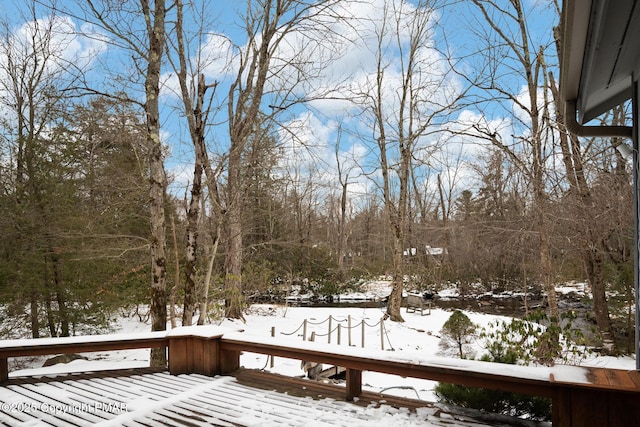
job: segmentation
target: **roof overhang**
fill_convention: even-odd
[[[639,64],[640,42],[640,6],[637,0],[565,0],[563,4],[562,19],[562,51],[560,55],[560,91],[563,101],[574,104],[578,114],[577,120],[582,125],[632,97],[633,74],[637,74]]]

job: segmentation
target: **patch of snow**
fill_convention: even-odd
[[[555,289],[557,293],[563,295],[567,295],[573,293],[580,296],[584,296],[588,294],[588,285],[583,282],[570,282],[565,284],[556,286]]]

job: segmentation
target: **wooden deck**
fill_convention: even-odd
[[[526,367],[467,360],[459,360],[367,351],[353,347],[328,347],[309,342],[289,342],[211,327],[185,327],[162,333],[134,334],[124,337],[104,336],[33,340],[0,341],[0,379],[6,386],[0,388],[3,420],[17,423],[30,422],[34,411],[50,417],[51,425],[92,425],[106,422],[112,425],[246,425],[284,424],[287,419],[295,426],[299,415],[291,407],[308,412],[313,407],[307,404],[313,396],[326,396],[330,401],[319,414],[330,425],[367,425],[360,411],[383,410],[373,402],[391,402],[390,397],[371,396],[363,389],[362,371],[370,371],[552,398],[553,424],[564,427],[640,427],[640,372],[608,369],[572,367]],[[24,380],[19,384],[9,377],[7,358],[33,355],[168,346],[170,376],[165,372],[163,376],[187,382],[184,389],[170,381],[160,382],[153,376],[142,381],[133,374],[126,380],[111,373],[99,373],[95,385],[92,378],[73,376],[66,379],[63,386],[55,379]],[[261,376],[239,372],[241,352],[253,352],[346,367],[346,384],[339,388],[271,376]],[[437,408],[433,404],[414,403],[404,399],[395,403],[405,411],[414,410],[421,420],[413,419],[412,424],[426,422],[424,416],[434,416],[426,408]],[[287,411],[276,404],[285,399]],[[202,389],[191,380],[203,381]],[[296,396],[293,390],[299,390],[305,397]],[[105,396],[111,405],[103,405]],[[264,391],[256,395],[258,388]]]
[[[558,383],[552,374],[550,380],[551,384],[559,384],[554,401],[554,410],[557,414],[556,416],[570,426],[640,426],[640,371],[631,371],[596,368],[586,368],[586,382],[578,384],[573,384],[569,382]],[[583,406],[583,410],[575,410],[575,407]]]
[[[362,370],[371,371],[517,393],[548,397],[552,399],[552,424],[564,427],[640,427],[640,372],[613,369],[570,367],[514,367],[510,365],[498,365],[487,362],[464,360],[457,361],[398,357],[387,353],[373,356],[356,348],[345,348],[336,353],[306,342],[283,345],[267,339],[255,338],[248,339],[237,333],[222,335],[220,341],[221,361],[220,365],[222,372],[238,365],[240,351],[247,351],[330,364],[346,367],[346,401],[362,396]]]
[[[167,372],[148,369],[137,369],[76,374],[61,374],[35,378],[12,378],[0,391],[0,399],[3,403],[0,412],[0,425],[8,426],[31,425],[60,426],[210,426],[309,426],[343,426],[347,427],[392,425],[395,421],[404,425],[480,427],[489,426],[520,426],[533,427],[539,424],[511,418],[460,410],[442,405],[367,392],[354,402],[344,402],[344,387],[337,385],[297,378],[285,377],[260,371],[242,369],[229,376],[210,377],[198,374],[171,375]],[[322,419],[309,419],[319,415]]]
[[[530,427],[539,426],[548,426],[550,423],[539,423],[512,417],[495,414],[488,414],[481,411],[469,410],[438,403],[395,396],[387,394],[364,391],[352,404],[364,408],[378,408],[386,406],[400,410],[405,410],[421,414],[416,417],[416,422],[439,426],[514,426]],[[335,402],[344,400],[345,389],[343,385],[338,385],[323,381],[315,381],[297,377],[288,377],[263,371],[241,369],[233,373],[238,383],[257,389],[271,390],[288,395],[302,398],[325,399]]]

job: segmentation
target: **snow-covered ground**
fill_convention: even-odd
[[[328,307],[318,308],[262,304],[251,306],[245,316],[245,321],[220,320],[217,324],[226,329],[241,330],[259,339],[277,340],[278,344],[295,343],[312,340],[326,351],[332,346],[353,347],[365,347],[362,353],[392,360],[418,360],[446,365],[461,365],[470,362],[458,360],[457,348],[442,347],[440,335],[442,326],[453,312],[438,308],[432,309],[429,314],[409,313],[403,308],[404,323],[385,321],[385,308],[332,308]],[[440,405],[425,406],[415,413],[401,411],[384,404],[378,408],[365,408],[356,416],[353,407],[349,409],[352,418],[326,412],[327,403],[331,409],[346,402],[307,401],[307,409],[301,423],[290,419],[287,425],[303,426],[310,420],[326,420],[328,425],[371,426],[395,425],[400,426],[436,426],[451,425],[470,426],[489,425],[477,421],[472,416],[466,420],[439,409]],[[44,357],[23,361],[20,370],[15,365],[10,368],[10,376],[36,376],[56,373],[81,372],[149,366],[149,349],[84,354],[87,358],[43,368]],[[363,389],[435,402],[434,387],[436,382],[363,371]],[[276,357],[273,361],[264,355],[245,353],[241,356],[241,363],[245,368],[262,369],[289,376],[304,376],[300,361]],[[191,401],[200,389],[196,388],[170,398],[137,408],[132,401],[128,410],[103,424],[120,426],[122,421],[139,417],[145,419],[160,408],[168,410],[179,401]],[[632,357],[613,358],[595,355],[579,362],[583,365],[633,370],[636,364]],[[342,296],[339,300],[380,300],[389,294],[388,282],[380,281],[371,284],[360,293]],[[150,325],[133,315],[118,317],[114,333],[149,332]],[[583,370],[570,367],[558,366],[551,368],[557,380],[573,382],[583,374]],[[481,329],[503,318],[499,316],[466,311],[467,316]],[[483,339],[475,338],[466,345],[465,351],[468,357],[480,357],[485,351]],[[570,284],[560,289],[561,293],[584,293],[584,286]],[[438,294],[441,299],[453,299],[457,297],[455,290],[445,289]],[[206,385],[206,395],[210,394],[221,377]],[[521,375],[527,371],[525,367],[509,366],[508,370],[516,370]],[[1,401],[13,396],[11,390],[2,390]],[[500,374],[507,366],[496,364],[495,371]],[[263,418],[247,425],[265,425]],[[261,399],[267,399],[270,392],[265,391]],[[545,369],[533,373],[544,376]],[[5,418],[0,412],[0,422]],[[277,425],[286,425],[279,421]]]
[[[425,357],[440,356],[457,358],[457,348],[441,346],[440,330],[452,312],[435,308],[427,315],[402,312],[405,322],[401,323],[384,320],[385,308],[317,308],[262,304],[251,306],[245,316],[245,321],[221,320],[218,325],[235,329],[240,328],[253,335],[270,337],[273,330],[277,339],[283,341],[295,340],[300,341],[313,339],[324,346],[364,346],[368,351],[417,353]],[[41,368],[44,358],[35,359],[22,369],[11,372],[11,376],[34,375],[58,372],[73,372],[148,366],[149,350],[135,350],[87,354],[88,360],[75,360],[70,363]],[[433,391],[436,382],[405,378],[371,372],[363,372],[363,385],[365,389],[430,401],[436,401]],[[273,363],[264,355],[244,353],[240,362],[245,368],[263,369],[290,376],[304,376],[300,361],[276,357]],[[635,369],[635,360],[631,357],[616,358],[594,355],[579,362],[583,366]],[[117,332],[149,332],[149,325],[132,316],[118,319]],[[372,300],[388,293],[388,284],[382,281],[374,283],[359,297]],[[480,329],[498,320],[500,316],[464,311]],[[486,352],[483,340],[477,337],[466,346],[465,351],[468,357],[479,357]],[[442,296],[455,297],[455,292],[444,290]],[[572,292],[580,291],[580,285],[568,286]],[[304,325],[306,320],[306,336]]]

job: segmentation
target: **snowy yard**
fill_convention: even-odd
[[[431,310],[431,314],[422,316],[418,313],[406,313],[404,307],[401,312],[406,322],[400,323],[384,320],[384,308],[320,308],[266,305],[251,305],[244,322],[224,320],[218,324],[235,329],[244,329],[245,333],[262,337],[270,337],[274,329],[276,340],[285,343],[289,341],[299,342],[303,340],[303,323],[307,320],[306,339],[310,340],[313,333],[317,343],[327,346],[363,346],[370,352],[403,352],[428,357],[435,356],[457,358],[457,349],[441,347],[440,330],[452,312],[435,308]],[[35,375],[42,373],[89,371],[104,369],[117,369],[148,366],[149,351],[145,349],[87,354],[88,360],[78,360],[41,369],[44,358],[35,359],[24,369],[12,371],[10,376]],[[429,401],[436,401],[433,390],[436,383],[431,381],[400,377],[372,372],[363,372],[363,389],[373,391],[383,391],[390,394]],[[241,365],[247,368],[262,369],[289,376],[304,376],[300,361],[276,357],[272,364],[266,355],[244,353],[241,358]],[[581,366],[634,369],[635,362],[632,357],[613,358],[595,355],[581,362]],[[118,320],[117,332],[147,332],[150,326],[133,317],[123,317]],[[498,316],[464,311],[479,328],[485,327],[500,317]],[[486,352],[483,340],[476,337],[465,348],[469,357],[479,357]],[[368,293],[356,296],[360,298],[378,298],[385,293],[385,282],[378,282],[371,285]],[[449,290],[441,292],[443,297],[456,296]],[[341,297],[346,299],[355,297],[351,295]],[[362,339],[363,322],[365,335]],[[332,332],[329,337],[329,327]]]
[[[396,323],[385,319],[385,308],[296,307],[285,305],[260,304],[251,306],[247,312],[245,321],[222,320],[217,325],[230,330],[245,330],[241,335],[254,336],[256,340],[272,340],[279,345],[299,346],[304,340],[313,341],[325,351],[339,346],[348,354],[347,347],[364,347],[363,354],[380,359],[410,361],[446,366],[467,365],[469,361],[459,361],[456,347],[441,345],[441,329],[453,311],[434,308],[427,314],[401,312],[406,322]],[[238,385],[233,378],[221,377],[168,394],[159,400],[141,400],[132,395],[120,402],[128,408],[122,413],[108,415],[99,425],[119,425],[123,422],[132,423],[174,413],[207,413],[214,418],[236,406],[225,402],[225,393],[239,393],[244,410],[236,411],[246,425],[280,425],[302,426],[314,419],[322,425],[367,426],[389,425],[406,426],[420,425],[429,426],[457,425],[464,426],[487,426],[476,419],[440,410],[440,405],[426,405],[415,413],[388,406],[358,408],[347,403],[325,398],[317,401],[306,398],[301,400],[269,391],[258,391]],[[86,353],[86,359],[77,359],[65,364],[41,367],[46,357],[20,361],[23,368],[10,367],[10,377],[146,367],[149,363],[149,349]],[[437,382],[365,371],[362,380],[364,390],[433,402],[437,400],[433,390]],[[301,368],[301,361],[277,357],[272,360],[263,354],[243,353],[240,362],[245,368],[262,369],[287,376],[302,377],[306,374]],[[595,356],[581,361],[581,365],[633,370],[636,362],[630,357],[619,358]],[[532,374],[548,378],[551,371],[558,381],[580,382],[584,370],[557,365],[548,371],[544,369]],[[136,315],[119,317],[115,328],[117,333],[149,332],[149,323],[140,321]],[[341,296],[341,300],[380,299],[388,290],[384,281],[374,284],[363,294]],[[297,410],[286,416],[287,422],[270,423],[268,414],[275,409],[263,410],[272,401]],[[500,316],[464,311],[479,329],[494,323]],[[466,343],[465,352],[469,358],[479,357],[486,352],[483,339],[475,338]],[[487,371],[505,375],[511,372],[522,377],[527,375],[526,367],[496,364]],[[6,388],[0,397],[3,402],[24,399]],[[187,381],[186,377],[166,376],[167,387],[175,387],[174,381]],[[446,289],[439,296],[443,298],[456,298],[455,292]],[[142,388],[146,381],[153,383],[161,377],[143,377],[139,379]],[[71,393],[72,382],[58,385]],[[190,409],[187,402],[203,401]],[[188,381],[203,381],[197,375]],[[119,383],[120,379],[114,378],[108,381]],[[124,387],[121,394],[131,391]]]

